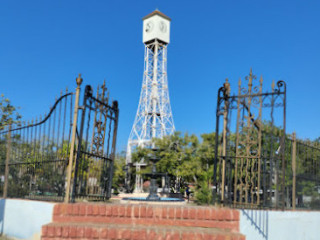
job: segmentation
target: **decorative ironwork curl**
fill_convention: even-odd
[[[279,80],[277,83],[277,87],[279,87],[274,90],[274,91],[279,94],[279,93],[283,93],[281,92],[285,93],[286,91],[286,84],[283,80]]]
[[[247,88],[243,87],[241,87],[241,93],[242,95],[246,95],[249,94],[249,90]]]
[[[252,90],[251,94],[259,93],[260,89],[260,86],[256,86],[254,87],[253,88],[253,92]]]
[[[261,102],[262,101],[258,98],[254,97],[252,99],[252,103],[255,104],[260,104]]]

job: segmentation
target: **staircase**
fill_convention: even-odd
[[[239,233],[239,211],[226,208],[200,207],[152,205],[101,204],[88,203],[86,204],[78,203],[80,204],[59,204],[55,205],[53,213],[53,222],[42,227],[42,240],[75,239],[99,239],[156,240],[213,240],[245,240],[245,237]]]

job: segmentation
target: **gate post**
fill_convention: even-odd
[[[85,90],[85,92],[83,100],[82,113],[81,117],[80,130],[78,141],[77,151],[76,153],[75,166],[73,182],[72,190],[71,201],[73,203],[75,202],[76,194],[78,170],[79,163],[81,156],[81,146],[83,137],[84,127],[85,117],[87,105],[87,100],[89,96],[92,96],[92,89],[90,85],[86,85]]]
[[[109,172],[109,179],[107,191],[107,198],[111,198],[111,193],[113,176],[114,172],[114,163],[115,159],[116,143],[117,134],[118,122],[119,112],[118,103],[117,101],[113,101],[112,106],[112,108],[114,112],[114,124],[113,135],[111,152],[110,156],[111,160]]]
[[[228,99],[230,92],[230,84],[228,81],[228,79],[227,78],[225,84],[224,82],[225,93],[224,91],[225,104],[223,116],[224,119],[223,124],[223,142],[222,157],[223,155],[222,164],[222,178],[221,197],[221,203],[224,204],[225,186],[225,179],[226,163],[227,158],[226,160],[227,151],[226,153],[227,143],[227,134],[228,116],[228,112],[229,104]]]
[[[218,192],[217,173],[218,154],[218,150],[219,132],[219,127],[220,111],[219,111],[221,99],[221,94],[223,91],[223,87],[220,87],[218,91],[217,105],[216,114],[216,123],[215,142],[215,154],[214,161],[213,180],[212,199],[212,203],[215,204],[216,204],[216,196]],[[214,188],[215,186],[215,190]]]
[[[292,149],[292,177],[293,175],[292,184],[292,209],[295,210],[296,208],[296,142],[297,144],[296,138],[296,134],[297,133],[293,132],[292,137],[293,142]]]
[[[79,101],[80,91],[80,87],[82,83],[83,79],[82,80],[81,75],[80,73],[78,77],[76,80],[77,86],[76,90],[76,94],[75,101],[73,118],[72,133],[71,143],[69,159],[67,170],[67,181],[65,197],[64,202],[67,203],[69,202],[70,194],[71,180],[73,164],[74,153],[75,141],[77,125],[78,115]]]
[[[9,127],[7,138],[7,147],[6,154],[5,171],[4,187],[3,194],[3,198],[5,198],[7,197],[8,185],[9,167],[10,156],[11,148],[11,130],[12,126],[10,124]]]

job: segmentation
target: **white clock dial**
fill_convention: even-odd
[[[147,33],[152,31],[153,29],[154,24],[152,23],[154,22],[150,21],[146,23],[146,26],[145,30]]]
[[[165,33],[167,30],[167,25],[162,21],[160,21],[159,24],[159,28],[161,32]]]

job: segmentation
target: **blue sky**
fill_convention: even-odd
[[[91,84],[94,88],[106,79],[113,98],[119,100],[120,116],[118,143],[118,151],[124,150],[134,119],[138,104],[143,72],[142,18],[157,8],[171,18],[171,42],[168,48],[168,77],[171,102],[176,129],[180,131],[198,134],[215,131],[216,93],[227,76],[235,93],[239,77],[247,76],[251,66],[256,75],[264,75],[265,90],[270,89],[272,79],[287,81],[287,132],[296,131],[298,136],[312,139],[320,136],[319,120],[320,116],[319,99],[320,76],[320,1],[270,0],[217,1],[161,0],[112,1],[100,0],[85,1],[1,0],[0,5],[0,92],[10,99],[15,106],[21,106],[20,112],[26,120],[46,113],[61,89],[74,89],[77,73],[83,73],[84,84]]]

